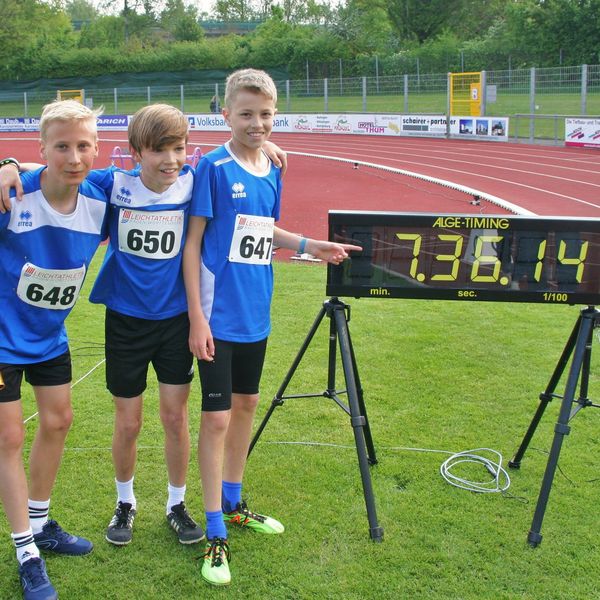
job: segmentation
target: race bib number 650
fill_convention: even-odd
[[[261,265],[265,265],[270,264],[272,255],[273,243],[274,221],[273,217],[268,217],[238,214],[236,218],[229,255],[229,261],[234,262]]]
[[[121,209],[119,217],[118,232],[119,249],[123,252],[151,259],[163,260],[175,257],[180,252],[184,220],[183,212],[175,210],[167,211],[137,211],[130,209]]]
[[[55,270],[41,268],[26,262],[22,269],[17,288],[17,296],[25,303],[41,308],[59,310],[69,309],[75,304],[86,273],[85,265],[75,269]]]

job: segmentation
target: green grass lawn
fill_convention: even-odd
[[[551,403],[519,471],[510,471],[512,482],[507,494],[476,494],[450,486],[439,474],[440,463],[453,452],[482,447],[496,449],[508,461],[516,451],[579,312],[579,307],[520,304],[368,299],[347,299],[352,308],[350,328],[379,464],[370,468],[379,520],[386,533],[382,544],[371,542],[352,431],[347,414],[326,398],[288,400],[276,411],[249,460],[245,488],[250,505],[282,520],[287,532],[272,537],[232,530],[232,585],[227,589],[212,589],[200,579],[200,546],[180,546],[165,521],[166,480],[155,382],[150,383],[145,400],[145,423],[140,437],[136,485],[138,512],[132,545],[118,549],[104,541],[104,530],[114,509],[115,495],[110,450],[113,413],[102,364],[73,388],[74,419],[52,503],[52,515],[67,528],[92,538],[96,548],[90,556],[77,558],[47,556],[48,569],[61,598],[139,600],[174,598],[315,599],[589,599],[599,594],[594,565],[600,560],[597,462],[599,413],[585,409],[572,421],[572,432],[565,439],[542,530],[543,543],[535,550],[526,543],[557,416],[558,402]],[[322,265],[277,263],[272,332],[262,384],[261,420],[325,299],[325,270]],[[103,308],[86,302],[90,280],[68,322],[76,381],[103,359]],[[325,319],[286,393],[321,393],[327,386],[327,342],[329,321]],[[0,517],[0,598],[21,597],[6,519]],[[187,500],[191,512],[203,523],[201,494],[195,459],[191,458]],[[196,441],[200,402],[199,383],[195,381],[190,406],[192,440]],[[598,356],[592,352],[590,398],[599,396]],[[24,385],[24,414],[35,412],[29,387]],[[484,470],[465,473],[473,479],[490,479]],[[36,426],[35,419],[27,424],[28,447]]]

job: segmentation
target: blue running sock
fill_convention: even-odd
[[[222,483],[222,504],[223,512],[230,512],[234,510],[239,503],[241,503],[242,483],[227,482],[223,480]]]
[[[223,512],[220,510],[218,511],[205,512],[206,520],[206,538],[209,540],[215,538],[220,538],[227,539],[227,531],[223,517]]]

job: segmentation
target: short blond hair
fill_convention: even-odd
[[[160,150],[163,146],[183,140],[187,143],[189,131],[189,124],[185,115],[178,109],[168,104],[156,103],[141,108],[132,116],[128,128],[128,137],[130,148],[141,154],[143,149],[148,148],[155,151]]]
[[[42,141],[46,140],[48,127],[54,122],[84,121],[88,120],[92,126],[94,132],[97,136],[97,117],[103,113],[103,106],[93,110],[77,101],[72,99],[56,100],[44,106],[42,112],[39,125],[40,131],[40,137]]]
[[[232,73],[227,77],[225,90],[224,103],[227,108],[231,108],[231,104],[235,96],[239,91],[244,90],[262,94],[268,98],[273,100],[274,105],[277,103],[277,89],[273,80],[265,71],[249,68],[239,70]]]

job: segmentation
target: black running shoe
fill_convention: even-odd
[[[105,538],[109,542],[116,545],[126,545],[130,543],[132,539],[133,522],[136,514],[136,511],[130,503],[124,503],[119,501],[115,510],[114,516],[111,520],[107,529]]]
[[[180,543],[185,544],[191,544],[199,542],[205,538],[204,532],[188,513],[186,508],[184,502],[180,503],[171,507],[171,511],[167,516],[167,520],[172,529],[176,532]]]

